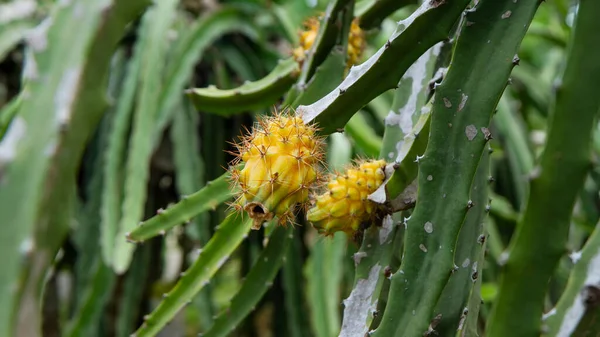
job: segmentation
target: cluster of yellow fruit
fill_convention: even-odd
[[[230,169],[231,179],[237,194],[231,207],[242,213],[247,213],[253,220],[253,229],[260,229],[264,222],[277,218],[280,225],[292,224],[298,210],[303,207],[306,212],[308,221],[322,234],[328,236],[340,231],[354,236],[374,220],[378,206],[367,198],[383,183],[385,176],[384,170],[386,163],[382,160],[373,160],[356,163],[344,172],[332,174],[326,177],[322,174],[325,168],[323,160],[325,145],[325,140],[317,134],[318,130],[314,125],[306,125],[300,117],[283,113],[275,113],[274,116],[261,118],[250,133],[242,138],[237,147],[236,157]],[[320,23],[317,18],[310,18],[305,22],[306,30],[300,33],[300,45],[293,52],[295,59],[301,63],[305,60],[308,51],[314,43],[317,36]],[[356,19],[351,23],[347,51],[347,65],[350,66],[358,62],[365,47],[364,35]]]
[[[323,161],[325,142],[314,125],[305,125],[301,118],[293,115],[276,113],[273,117],[262,117],[248,136],[242,137],[242,141],[237,145],[238,151],[231,169],[231,178],[237,193],[236,199],[230,206],[241,212],[246,212],[253,220],[253,229],[260,229],[263,223],[277,217],[280,225],[292,223],[298,209],[303,207],[307,212],[307,219],[322,234],[331,235],[338,231],[353,235],[362,228],[362,224],[372,222],[378,205],[366,198],[383,183],[385,176],[384,170],[386,163],[382,160],[370,160],[355,164],[342,173],[331,174],[326,179],[321,172],[325,169]]]
[[[311,17],[305,21],[304,26],[307,29],[299,33],[299,46],[293,50],[293,57],[300,63],[302,63],[306,57],[306,55],[314,43],[318,33],[320,22],[317,18]],[[364,33],[360,27],[357,18],[352,21],[348,37],[347,56],[347,68],[359,62],[366,45],[366,42],[364,37]]]

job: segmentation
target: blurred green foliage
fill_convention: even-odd
[[[594,0],[481,0],[477,1],[299,0],[12,0],[0,2],[0,257],[0,336],[198,336],[364,336],[369,330],[378,336],[501,336],[510,325],[513,336],[588,336],[600,333],[596,320],[600,243],[594,235],[600,215],[600,130],[596,118],[600,108],[600,62],[599,22],[588,14],[600,9]],[[328,168],[341,170],[356,158],[382,158],[388,162],[388,183],[371,199],[384,204],[388,214],[362,233],[321,237],[299,213],[298,226],[283,228],[270,221],[259,231],[250,230],[248,218],[230,216],[226,204],[231,198],[227,172],[235,142],[261,116],[289,105],[307,120],[318,122],[327,138]],[[350,22],[360,18],[367,46],[358,64],[346,70],[345,53]],[[317,16],[322,20],[315,43],[302,65],[293,58],[306,19]],[[539,298],[521,304],[517,295],[539,288]],[[590,127],[590,132],[569,130],[571,117]],[[511,270],[520,261],[529,261],[521,275]],[[448,245],[446,254],[435,255],[433,244]],[[506,309],[523,305],[531,318]],[[426,219],[434,219],[435,233],[428,232]],[[538,194],[554,190],[560,198]],[[398,280],[414,286],[405,292]],[[519,20],[519,27],[504,23]],[[538,283],[529,275],[542,275]]]

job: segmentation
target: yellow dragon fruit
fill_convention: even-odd
[[[359,62],[366,45],[364,34],[358,23],[358,19],[355,18],[351,24],[347,50],[347,66],[349,67]],[[306,30],[299,33],[300,42],[298,47],[294,49],[293,54],[296,60],[300,63],[304,61],[306,54],[312,46],[317,36],[320,24],[319,19],[312,17],[305,21]]]
[[[281,114],[276,114],[271,117],[262,117],[249,135],[242,138],[242,142],[236,145],[238,149],[237,158],[232,164],[231,175],[234,185],[239,192],[235,201],[232,206],[240,212],[246,211],[253,220],[253,229],[260,229],[263,223],[277,217],[281,225],[291,222],[298,205],[306,206],[308,200],[309,192],[320,179],[320,171],[319,167],[324,153],[324,140],[316,134],[317,128],[312,125],[306,125],[300,117]],[[243,169],[235,168],[243,162]]]
[[[372,221],[378,206],[367,197],[381,186],[385,178],[385,170],[386,162],[382,160],[370,160],[351,167],[344,172],[333,175],[327,183],[327,190],[324,194],[316,196],[314,204],[307,213],[307,220],[322,234],[329,236],[338,231],[342,231],[353,236],[359,231],[362,223]]]

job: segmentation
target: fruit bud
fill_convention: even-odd
[[[308,201],[309,191],[319,179],[319,165],[322,159],[324,143],[323,139],[316,135],[316,128],[312,125],[306,125],[300,117],[277,114],[271,117],[262,117],[249,135],[243,138],[238,147],[237,159],[234,164],[241,163],[245,164],[241,170],[234,168],[231,175],[234,183],[239,189],[234,206],[238,210],[247,212],[253,220],[253,229],[260,229],[263,223],[278,216],[280,225],[292,221],[296,207],[304,204]]]
[[[329,236],[340,230],[352,236],[361,228],[361,224],[373,221],[378,205],[370,200],[368,196],[381,186],[385,178],[385,170],[386,162],[382,160],[370,160],[351,167],[341,174],[332,175],[327,184],[327,190],[324,194],[316,196],[314,206],[307,212],[307,218],[320,233]]]

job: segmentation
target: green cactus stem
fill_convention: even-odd
[[[252,222],[250,218],[242,219],[241,215],[233,213],[229,215],[219,226],[217,231],[202,250],[194,263],[185,272],[171,291],[165,294],[162,301],[154,311],[145,317],[145,321],[135,333],[135,337],[145,337],[154,336],[196,295],[211,279],[247,235],[250,230]]]
[[[407,223],[404,256],[400,269],[393,274],[387,306],[381,324],[371,336],[422,336],[433,331],[439,321],[435,307],[454,269],[454,257],[458,236],[467,214],[474,204],[469,197],[472,182],[486,143],[491,137],[488,127],[494,110],[507,83],[513,64],[513,58],[537,8],[538,1],[522,1],[515,3],[511,0],[481,0],[475,9],[467,12],[452,57],[451,65],[444,80],[436,89],[432,111],[431,131],[426,152],[415,158],[419,165],[417,206]]]
[[[297,78],[299,71],[298,63],[292,58],[280,61],[270,74],[259,80],[254,82],[248,82],[237,88],[225,90],[219,89],[213,86],[206,88],[198,88],[186,90],[187,94],[199,111],[204,111],[221,115],[226,116],[252,110],[266,107],[276,102],[284,93],[288,91]]]
[[[107,72],[114,49],[128,25],[148,3],[141,1],[115,1],[108,5],[100,2],[93,2],[80,7],[73,3],[61,6],[30,33],[27,42],[27,58],[24,76],[26,84],[24,89],[27,94],[0,145],[0,213],[9,220],[2,227],[0,235],[2,254],[6,259],[0,278],[0,335],[5,336],[36,334],[40,324],[39,311],[42,287],[48,267],[68,230],[75,193],[75,177],[85,145],[98,124],[106,106],[105,95]],[[19,288],[19,265],[25,257],[28,267],[27,279],[22,281],[23,294],[28,294],[18,306],[26,320],[20,327],[34,331],[12,331],[16,319],[12,314],[16,304],[15,290]]]
[[[202,334],[205,337],[221,337],[228,336],[242,320],[246,316],[250,313],[270,287],[285,258],[286,253],[289,243],[293,238],[293,232],[291,226],[287,228],[277,226],[270,235],[266,246],[249,272],[236,295],[231,300],[231,305],[222,312],[216,319],[213,326],[206,333]]]
[[[165,232],[175,226],[182,224],[199,215],[205,212],[215,208],[225,201],[231,198],[231,194],[229,180],[229,173],[226,173],[216,179],[207,183],[205,187],[194,193],[188,196],[184,196],[178,203],[164,210],[158,210],[156,215],[139,225],[131,232],[126,235],[127,239],[134,242],[140,242],[159,235],[164,235]]]
[[[583,185],[585,176],[591,167],[590,157],[592,132],[600,107],[600,97],[597,91],[596,79],[600,76],[600,50],[588,47],[600,44],[600,36],[594,33],[600,26],[596,13],[600,10],[600,5],[597,1],[581,0],[576,18],[561,84],[557,88],[556,97],[545,148],[537,166],[532,173],[529,196],[524,213],[518,224],[517,230],[508,248],[508,257],[500,279],[499,293],[487,326],[486,335],[490,337],[508,336],[531,336],[540,334],[543,305],[548,283],[560,258],[564,254],[569,232],[570,218],[577,194]]]
[[[378,28],[381,24],[383,20],[399,9],[412,5],[417,5],[418,1],[416,0],[368,0],[359,2],[356,9],[357,15],[359,18],[359,23],[361,28],[366,30]]]
[[[125,234],[133,230],[143,217],[147,183],[150,171],[148,164],[152,153],[153,130],[157,119],[159,96],[163,87],[161,79],[167,52],[167,32],[175,17],[177,1],[173,0],[156,1],[155,6],[150,8],[145,17],[152,22],[148,27],[148,34],[144,43],[144,51],[141,61],[138,80],[140,85],[133,117],[131,136],[128,155],[125,169],[124,196],[121,208],[121,216],[118,226],[117,237],[123,238]],[[123,274],[129,267],[135,246],[122,239],[118,239],[115,243],[112,266],[117,274]]]
[[[469,2],[465,0],[448,0],[444,1],[427,1],[408,18],[400,22],[396,30],[385,44],[371,57],[362,64],[352,67],[347,77],[335,89],[315,103],[299,106],[298,111],[306,123],[315,121],[320,125],[324,134],[331,133],[342,127],[360,108],[385,91],[396,87],[404,73],[421,55],[438,42],[448,38],[448,34]]]
[[[195,66],[202,58],[206,49],[218,39],[224,35],[236,32],[240,32],[251,37],[257,36],[256,28],[251,22],[249,14],[240,9],[235,7],[224,6],[217,10],[213,11],[195,22],[189,27],[182,29],[183,36],[175,43],[165,70],[165,86],[160,97],[154,134],[154,140],[157,144],[164,129],[172,118],[173,110],[179,100],[183,97],[182,91],[189,80]]]
[[[490,157],[489,151],[484,151],[471,188],[470,198],[475,206],[468,212],[463,225],[460,230],[454,254],[454,263],[456,267],[437,304],[435,311],[436,315],[442,315],[435,330],[441,336],[452,336],[457,330],[471,336],[477,336],[477,325],[471,322],[477,322],[481,297],[475,286],[481,283],[481,272],[484,261],[484,246],[486,239],[483,223],[489,208],[489,195]]]

